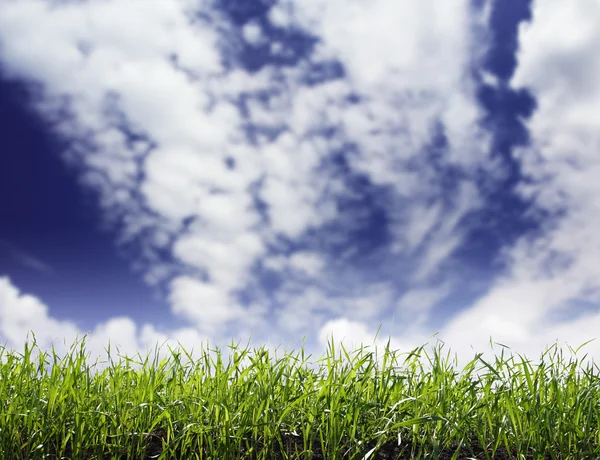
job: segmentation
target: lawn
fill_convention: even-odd
[[[276,359],[265,348],[240,350],[233,342],[226,362],[220,349],[202,349],[201,359],[194,361],[185,349],[172,350],[170,359],[137,360],[127,357],[101,371],[86,363],[85,338],[63,358],[43,352],[31,359],[35,340],[21,354],[0,347],[0,458],[8,459],[387,459],[600,459],[600,404],[599,377],[589,368],[582,370],[576,359],[565,364],[556,346],[548,348],[535,368],[524,356],[495,357],[495,363],[486,362],[479,353],[460,373],[443,358],[440,347],[434,349],[431,358],[423,346],[403,354],[386,347],[383,356],[361,349],[350,352],[330,341],[326,355],[311,363],[303,350]],[[430,363],[429,371],[422,370],[424,359]]]

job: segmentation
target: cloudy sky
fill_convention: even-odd
[[[88,334],[88,351],[100,356],[109,340],[130,356],[166,342],[186,347],[238,342],[298,349],[304,338],[306,348],[320,357],[330,337],[352,348],[364,344],[387,342],[402,352],[440,340],[465,363],[477,352],[500,354],[501,347],[490,348],[490,338],[535,361],[549,345],[576,348],[600,332],[600,59],[600,4],[595,0],[568,2],[556,0],[169,0],[0,0],[0,339],[10,349],[21,350],[30,330],[42,349],[67,350],[78,335]],[[599,360],[600,341],[593,341],[581,351]]]

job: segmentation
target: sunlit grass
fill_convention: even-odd
[[[548,348],[536,369],[524,357],[504,359],[504,351],[494,364],[484,361],[479,353],[460,373],[442,359],[441,347],[434,350],[432,359],[422,347],[403,354],[386,347],[382,357],[363,348],[351,353],[330,341],[326,355],[308,367],[304,349],[274,361],[266,349],[241,350],[234,344],[226,365],[219,350],[202,350],[202,359],[194,361],[185,349],[171,350],[171,359],[135,361],[128,357],[99,373],[86,364],[84,340],[60,361],[52,348],[52,368],[48,370],[48,353],[40,352],[37,362],[31,358],[34,344],[26,344],[23,355],[0,348],[0,459],[68,458],[73,459],[273,459],[278,458],[377,459],[465,459],[469,458],[600,459],[600,414],[598,376],[589,368],[581,372],[576,360],[565,365],[556,347]],[[423,372],[422,359],[429,361],[431,371]],[[190,361],[185,367],[181,362],[183,352]]]

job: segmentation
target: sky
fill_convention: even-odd
[[[576,356],[596,361],[600,353],[600,235],[600,83],[600,4],[595,0],[564,2],[557,0],[169,0],[1,0],[0,5],[0,340],[8,350],[21,351],[32,331],[40,349],[64,353],[84,334],[90,356],[103,356],[108,342],[129,357],[165,344],[196,350],[202,342],[220,346],[232,342],[309,351],[320,358],[332,339],[350,349],[387,343],[400,352],[440,343],[465,365],[478,352],[498,356],[504,345],[536,362],[547,348],[557,343],[565,355],[592,339]]]

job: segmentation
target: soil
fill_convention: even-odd
[[[412,460],[411,453],[412,448],[410,440],[403,440],[401,446],[394,440],[385,443],[369,457],[369,460]],[[269,460],[285,460],[284,453],[291,459],[302,459],[302,456],[296,457],[294,453],[303,451],[303,442],[300,436],[282,434],[283,453],[279,443],[275,442],[269,449],[270,453]],[[134,459],[127,457],[126,450],[122,448],[120,460],[146,460],[157,459],[162,452],[162,440],[167,438],[166,430],[161,429],[144,436],[145,454],[142,458]],[[487,459],[485,451],[476,440],[471,444],[462,446],[457,460],[482,460]],[[515,448],[509,453],[504,446],[500,446],[492,458],[490,450],[488,454],[492,460],[517,460],[516,450]],[[451,460],[458,447],[456,444],[451,447],[443,449],[439,456],[439,460]],[[322,460],[326,459],[322,451],[318,438],[312,450],[312,460]],[[242,447],[235,459],[257,459],[257,455],[247,454],[249,448]],[[360,456],[354,458],[361,458],[376,445],[375,441],[366,443]],[[254,452],[264,450],[265,446],[260,443],[251,444],[252,440],[248,442],[249,447],[254,447]],[[541,460],[531,449],[525,460]],[[583,460],[589,460],[596,459],[591,454],[587,455],[582,454],[578,459]],[[61,457],[51,451],[46,459],[57,460]],[[67,443],[65,458],[71,458],[70,445]],[[183,459],[179,449],[173,458],[175,460]],[[85,460],[94,458],[92,448]],[[102,460],[111,460],[111,455],[103,455]],[[203,458],[207,458],[206,447],[203,447]],[[550,454],[546,454],[543,460],[551,460]],[[349,455],[340,457],[340,459],[350,459]],[[415,453],[418,452],[418,446],[415,446]]]

